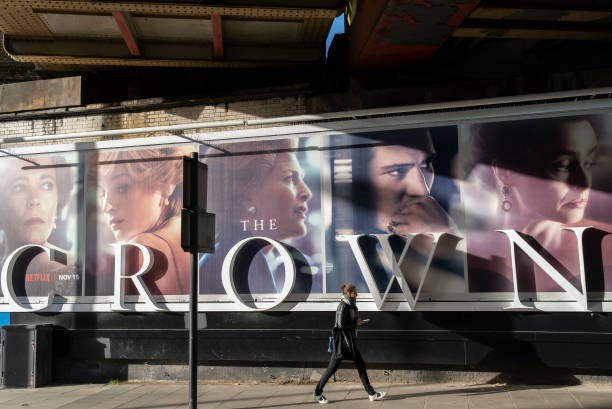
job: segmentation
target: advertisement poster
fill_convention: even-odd
[[[154,262],[152,268],[142,277],[151,295],[180,295],[189,293],[189,254],[183,251],[180,240],[181,228],[180,218],[183,198],[183,156],[188,156],[193,150],[192,146],[165,148],[101,151],[90,155],[87,160],[87,247],[86,264],[87,272],[86,295],[113,295],[113,279],[115,272],[115,243],[127,243],[144,245],[151,250]],[[142,253],[136,246],[127,246],[126,275],[136,274],[142,264]],[[126,281],[126,294],[133,295],[137,294],[132,282]]]
[[[199,303],[203,311],[280,308],[330,309],[342,283],[354,283],[368,308],[379,310],[437,309],[444,310],[523,308],[562,310],[611,309],[612,269],[612,114],[602,112],[593,114],[503,119],[471,119],[438,126],[379,124],[367,132],[356,126],[307,134],[226,138],[193,144],[106,149],[58,154],[0,158],[0,182],[5,193],[0,210],[0,254],[4,266],[14,251],[27,244],[55,249],[66,255],[65,260],[51,261],[38,246],[11,269],[15,297],[56,295],[54,309],[71,296],[89,296],[70,304],[70,308],[136,305],[144,310],[170,308],[184,311],[188,304],[191,257],[181,246],[181,214],[183,203],[183,158],[195,152],[208,169],[206,211],[215,215],[214,253],[200,253],[197,258]],[[14,307],[24,300],[9,300]]]
[[[457,156],[457,127],[446,127],[403,129],[357,134],[331,136],[326,154],[326,161],[331,168],[332,181],[331,216],[327,231],[327,265],[330,272],[327,277],[327,287],[330,292],[337,291],[342,283],[355,282],[360,292],[383,291],[391,284],[391,292],[400,292],[392,270],[392,263],[399,262],[401,271],[411,289],[415,292],[420,285],[424,292],[450,293],[464,292],[463,254],[454,251],[454,246],[445,252],[437,252],[433,258],[426,280],[423,276],[429,254],[434,252],[434,242],[429,233],[442,233],[459,234],[456,218],[461,218],[459,189],[452,176],[452,166]],[[374,290],[365,284],[364,276],[371,273],[376,284]],[[349,244],[346,237],[360,235],[358,248]],[[386,239],[385,234],[392,252],[384,251],[381,241]],[[358,254],[363,254],[365,265],[357,264]],[[406,235],[423,233],[408,241]]]
[[[50,261],[41,248],[34,248],[30,250],[29,264],[12,276],[16,296],[46,296],[51,292],[60,296],[73,296],[81,294],[82,273],[77,263],[77,236],[76,197],[80,187],[77,181],[76,154],[58,154],[51,156],[6,157],[0,158],[0,189],[3,193],[3,199],[0,203],[0,258],[3,266],[13,251],[25,245],[37,245],[60,251],[66,256],[57,261]]]
[[[459,150],[461,162],[460,167],[464,180],[461,193],[466,216],[465,235],[467,241],[469,288],[471,292],[512,292],[515,282],[519,292],[544,292],[567,291],[558,284],[566,282],[582,293],[585,280],[587,292],[612,291],[612,261],[610,249],[612,244],[611,191],[612,151],[611,116],[607,115],[569,116],[471,124],[463,128]],[[542,258],[539,262],[523,248],[509,244],[512,237],[523,239]],[[580,227],[593,227],[582,233]]]
[[[216,215],[216,234],[215,253],[200,255],[200,294],[226,294],[221,277],[221,268],[227,252],[241,240],[254,237],[265,237],[283,244],[290,253],[296,265],[296,280],[292,293],[303,294],[320,293],[322,289],[322,252],[321,237],[320,154],[317,145],[319,139],[294,138],[285,139],[227,143],[201,147],[200,158],[208,167],[208,211]],[[282,289],[286,272],[278,252],[273,246],[263,243],[263,248],[253,241],[251,246],[245,249],[235,264],[232,278],[238,294],[277,294]]]

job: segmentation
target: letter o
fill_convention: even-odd
[[[251,310],[266,310],[274,308],[284,301],[293,289],[296,279],[296,269],[294,260],[283,244],[272,239],[264,237],[250,237],[242,240],[235,244],[228,252],[224,260],[222,267],[222,280],[223,286],[227,294],[233,301],[242,305]],[[236,289],[233,277],[234,269],[234,264],[237,256],[248,243],[255,240],[259,245],[259,251],[268,245],[272,245],[280,254],[285,268],[285,276],[283,288],[275,302],[263,302],[253,301],[254,308],[241,298]],[[252,261],[252,257],[248,264],[249,266]]]

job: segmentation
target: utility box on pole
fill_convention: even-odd
[[[197,156],[191,157],[183,157],[183,207],[181,217],[181,245],[184,251],[206,253],[214,253],[215,235],[215,215],[206,211],[207,197],[207,165],[199,161]]]

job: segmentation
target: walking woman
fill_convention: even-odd
[[[356,304],[357,292],[355,284],[344,284],[341,286],[342,298],[337,308],[334,328],[332,329],[333,337],[333,344],[332,355],[328,367],[326,371],[317,384],[314,395],[315,401],[322,404],[328,403],[327,398],[323,394],[323,388],[332,375],[337,371],[343,359],[352,359],[357,369],[362,383],[369,396],[370,401],[382,400],[387,392],[376,392],[370,383],[368,377],[365,363],[357,347],[356,336],[356,328],[370,320],[360,320],[358,316],[358,310]]]

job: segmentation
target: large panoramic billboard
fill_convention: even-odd
[[[4,198],[0,215],[3,311],[51,310],[187,310],[189,298],[190,258],[181,248],[182,158],[195,152],[208,167],[207,211],[216,215],[214,254],[199,254],[197,262],[199,310],[206,311],[276,309],[287,310],[333,310],[341,283],[356,283],[364,310],[501,310],[505,308],[544,310],[609,310],[608,301],[612,299],[612,197],[612,113],[593,114],[468,121],[439,125],[396,125],[359,130],[237,138],[231,135],[211,143],[116,149],[0,158],[0,182]]]

